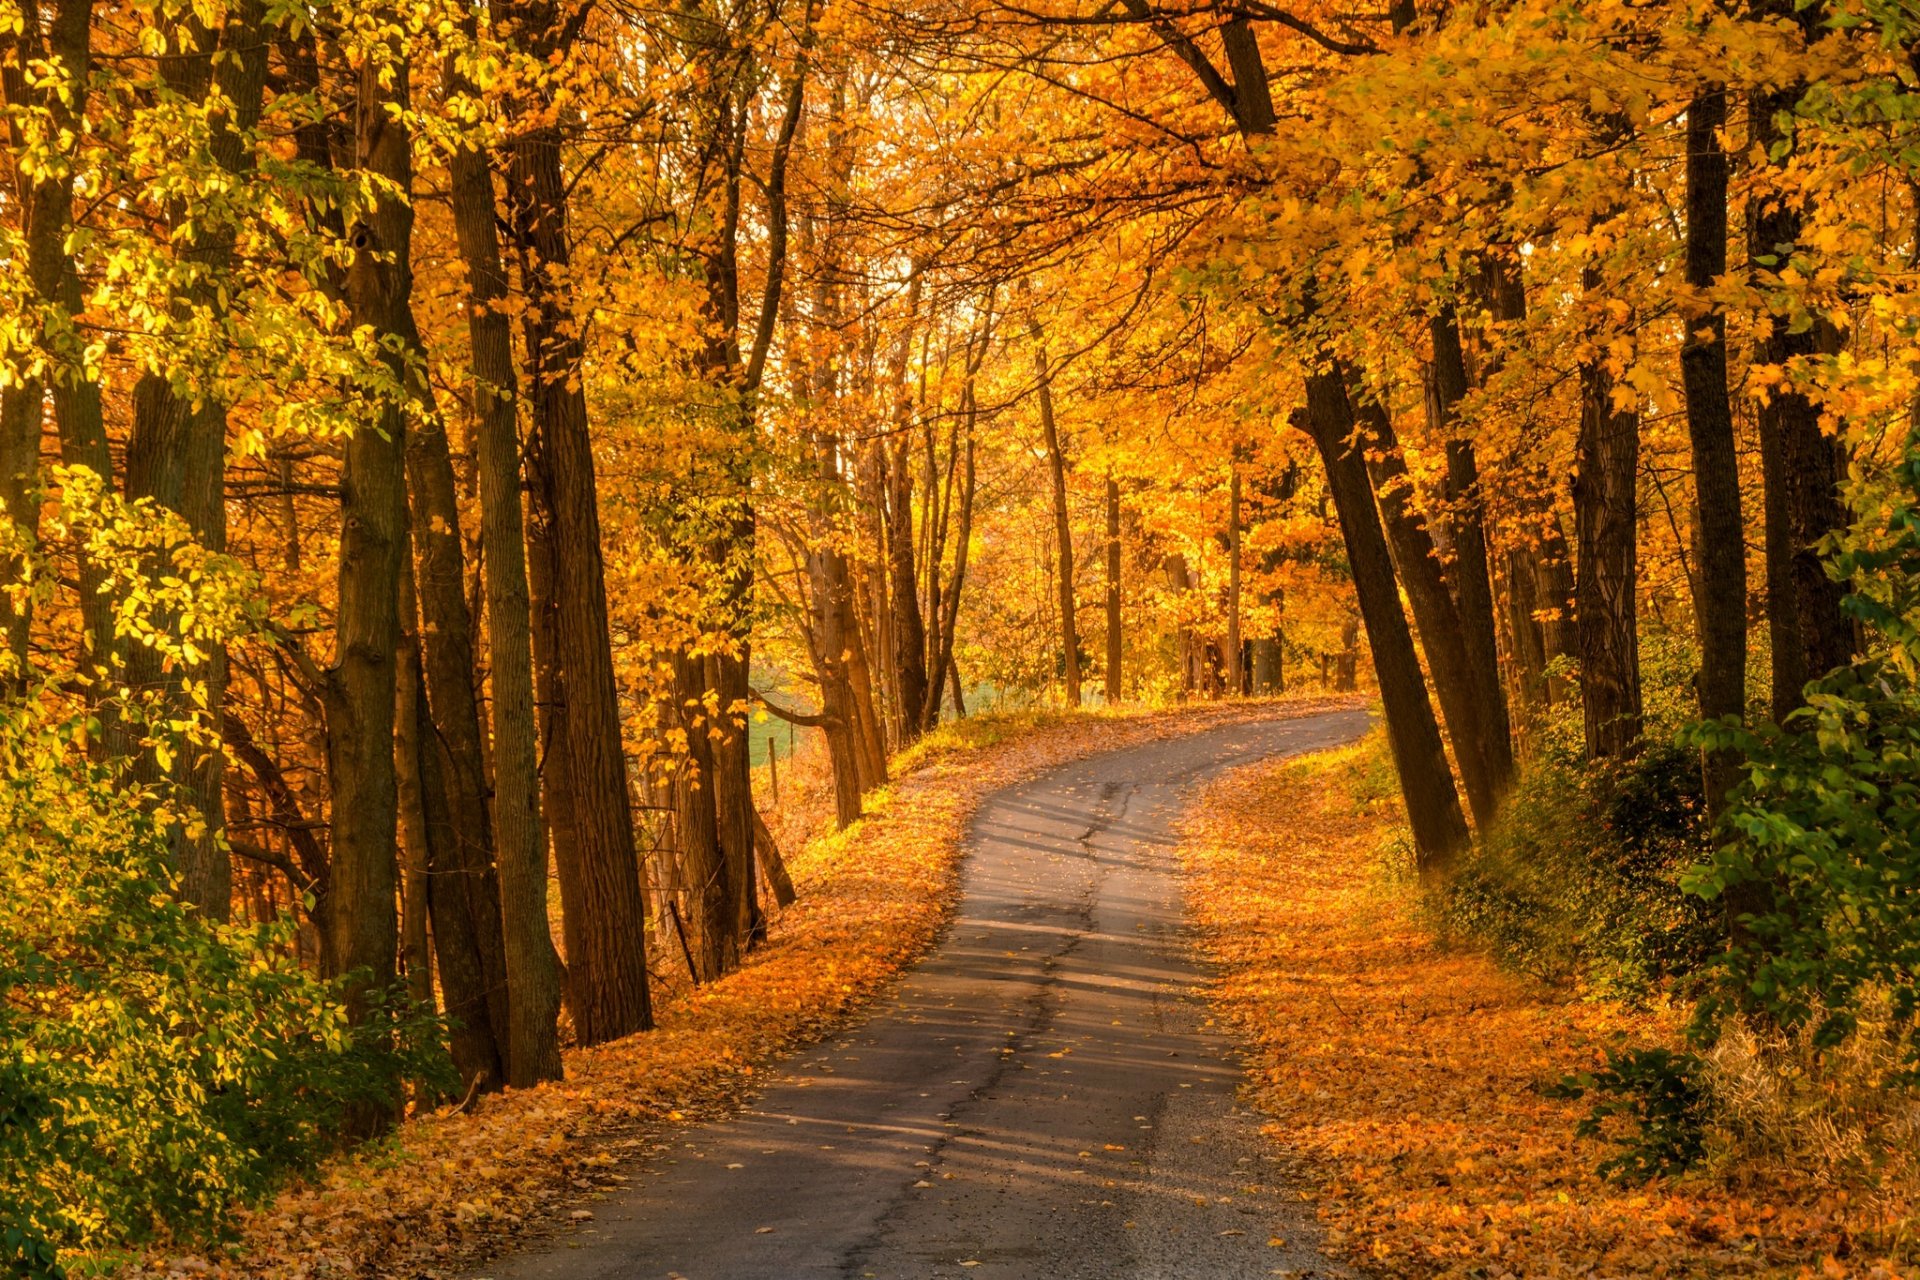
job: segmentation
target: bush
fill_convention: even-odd
[[[56,1249],[136,1243],[162,1232],[218,1233],[237,1204],[259,1198],[284,1175],[335,1145],[349,1107],[397,1105],[397,1082],[431,1061],[438,1025],[397,1007],[375,1035],[354,1035],[334,991],[293,963],[281,924],[211,925],[174,897],[159,797],[112,776],[82,748],[94,725],[80,716],[53,712],[57,695],[43,692],[0,709],[0,1063],[0,1261],[11,1274],[57,1276]]]
[[[1590,1112],[1576,1127],[1578,1136],[1612,1142],[1619,1152],[1598,1166],[1601,1175],[1629,1183],[1643,1183],[1654,1177],[1680,1174],[1695,1167],[1705,1157],[1708,1126],[1714,1112],[1705,1080],[1707,1064],[1697,1056],[1662,1048],[1627,1048],[1611,1052],[1604,1067],[1570,1076],[1548,1089],[1550,1096],[1593,1100]]]
[[[1901,667],[1872,660],[1837,672],[1809,687],[1809,705],[1790,716],[1788,726],[1750,731],[1728,723],[1702,726],[1691,737],[1703,747],[1737,749],[1746,759],[1747,776],[1725,818],[1726,841],[1686,881],[1701,898],[1725,902],[1734,922],[1732,943],[1714,963],[1719,979],[1700,1006],[1704,1025],[1732,1013],[1761,1017],[1789,1031],[1810,1025],[1816,1046],[1835,1046],[1858,1028],[1863,1000],[1885,1001],[1889,1032],[1903,1044],[1910,1066],[1920,1069],[1920,1049],[1911,1033],[1920,1004],[1920,692]]]
[[[1470,939],[1513,968],[1550,981],[1572,981],[1615,994],[1635,994],[1698,968],[1722,939],[1718,916],[1681,888],[1681,875],[1699,861],[1708,846],[1697,758],[1691,751],[1651,746],[1628,762],[1595,767],[1560,753],[1544,754],[1522,774],[1496,827],[1460,860],[1434,901],[1442,930]]]

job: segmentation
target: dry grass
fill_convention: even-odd
[[[1822,1139],[1797,1108],[1805,1088],[1767,1094],[1759,1064],[1783,1059],[1730,1041],[1721,1052],[1721,1075],[1748,1080],[1755,1126],[1743,1151],[1724,1143],[1719,1165],[1679,1180],[1632,1188],[1605,1182],[1593,1171],[1606,1152],[1573,1137],[1583,1104],[1547,1097],[1539,1086],[1593,1065],[1609,1045],[1677,1043],[1681,1012],[1582,1000],[1502,971],[1481,956],[1442,949],[1423,924],[1396,845],[1398,815],[1365,748],[1241,771],[1216,786],[1185,832],[1193,914],[1219,977],[1210,995],[1247,1050],[1251,1099],[1274,1118],[1267,1132],[1312,1171],[1330,1249],[1380,1277],[1614,1277],[1901,1276],[1915,1273],[1897,1259],[1885,1205],[1850,1189],[1848,1163],[1868,1132],[1897,1124],[1868,1145],[1912,1153],[1913,1111],[1866,1086],[1873,1072],[1852,1073],[1822,1114],[1850,1118]],[[1771,1133],[1772,1152],[1753,1145]]]

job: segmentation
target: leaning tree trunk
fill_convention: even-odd
[[[490,1003],[500,994],[494,987],[501,977],[485,972],[467,901],[467,876],[457,870],[460,823],[449,794],[447,756],[436,742],[438,734],[430,709],[415,580],[403,555],[400,648],[397,656],[396,761],[400,826],[404,851],[402,951],[410,989],[421,1003],[432,1008],[432,963],[428,954],[429,921],[444,1010],[452,1023],[448,1039],[453,1064],[467,1091],[499,1087],[501,1071],[500,1044]]]
[[[419,378],[413,392],[421,409],[407,440],[406,463],[410,481],[416,593],[420,608],[425,705],[432,734],[420,744],[446,802],[440,822],[430,822],[430,904],[446,1009],[464,1024],[456,1063],[468,1088],[496,1089],[505,1083],[505,1042],[511,1015],[480,708],[473,682],[476,667],[472,617],[465,591],[467,577],[454,470],[444,424],[431,407],[432,388]]]
[[[1399,602],[1399,590],[1363,456],[1367,442],[1354,443],[1355,416],[1348,394],[1348,371],[1337,362],[1308,376],[1306,423],[1324,462],[1373,656],[1393,751],[1421,868],[1435,871],[1469,842],[1468,833],[1407,622]]]
[[[1483,831],[1494,821],[1500,792],[1485,751],[1489,732],[1481,720],[1485,709],[1472,673],[1466,633],[1442,574],[1438,554],[1423,516],[1413,504],[1412,479],[1408,473],[1388,416],[1376,401],[1365,400],[1358,411],[1375,457],[1369,464],[1380,515],[1399,576],[1410,603],[1475,822]]]

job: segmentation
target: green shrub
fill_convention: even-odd
[[[1547,1090],[1550,1096],[1592,1100],[1590,1112],[1577,1124],[1577,1136],[1612,1143],[1618,1152],[1598,1166],[1600,1174],[1623,1182],[1643,1183],[1656,1176],[1673,1176],[1695,1167],[1705,1157],[1708,1126],[1714,1112],[1705,1078],[1706,1064],[1695,1055],[1662,1048],[1626,1048],[1610,1052],[1605,1065],[1593,1071],[1569,1076]]]
[[[1434,900],[1441,928],[1486,948],[1509,967],[1552,981],[1575,981],[1609,993],[1634,994],[1695,969],[1717,947],[1721,934],[1718,916],[1680,887],[1681,874],[1698,862],[1707,846],[1696,754],[1651,745],[1631,761],[1605,765],[1581,764],[1561,753],[1544,754],[1522,774],[1496,827],[1460,860]]]
[[[1911,1033],[1920,1004],[1920,692],[1900,666],[1876,659],[1835,673],[1809,687],[1810,701],[1781,728],[1746,729],[1730,724],[1703,725],[1690,736],[1702,746],[1737,749],[1746,760],[1746,776],[1725,818],[1726,841],[1686,881],[1693,893],[1725,903],[1734,920],[1732,944],[1714,961],[1719,980],[1700,1006],[1704,1025],[1731,1011],[1763,1017],[1790,1031],[1812,1022],[1815,1044],[1832,1046],[1855,1031],[1865,995],[1888,1001],[1891,1025],[1917,1067],[1920,1053]]]
[[[108,774],[81,747],[94,725],[50,710],[58,696],[44,692],[0,708],[0,1010],[0,1260],[12,1274],[56,1275],[55,1249],[136,1243],[164,1232],[211,1235],[223,1230],[235,1205],[260,1198],[284,1176],[336,1145],[343,1117],[351,1106],[397,1106],[400,1080],[429,1068],[440,1027],[396,1005],[373,1034],[354,1034],[333,989],[296,966],[283,924],[212,925],[174,897],[159,798]]]

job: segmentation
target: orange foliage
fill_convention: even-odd
[[[1607,1182],[1593,1172],[1603,1153],[1573,1136],[1585,1104],[1546,1097],[1540,1086],[1591,1066],[1617,1035],[1638,1043],[1675,1042],[1679,1019],[1672,1010],[1633,1011],[1606,1001],[1580,1000],[1500,970],[1482,956],[1443,949],[1419,918],[1414,889],[1396,870],[1397,801],[1366,786],[1366,745],[1296,762],[1273,762],[1238,771],[1210,789],[1185,828],[1183,854],[1192,872],[1189,900],[1208,957],[1220,968],[1210,998],[1247,1047],[1252,1100],[1274,1119],[1265,1132],[1302,1160],[1318,1191],[1328,1248],[1381,1277],[1882,1277],[1910,1274],[1860,1247],[1861,1215],[1840,1196],[1820,1197],[1789,1171],[1736,1193],[1706,1174],[1632,1188]]]

